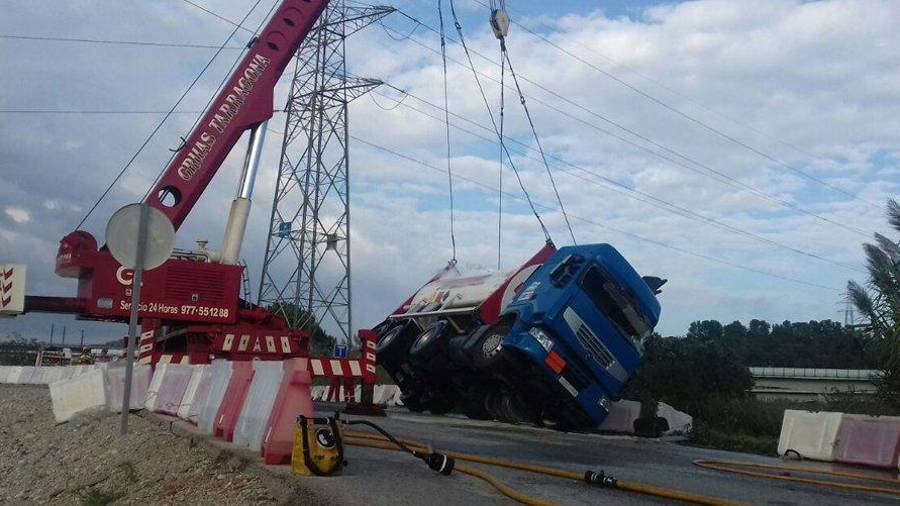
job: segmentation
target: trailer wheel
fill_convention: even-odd
[[[447,320],[438,320],[421,332],[409,350],[410,357],[415,360],[421,363],[427,362],[436,352],[440,347],[444,336],[447,330],[448,324]]]

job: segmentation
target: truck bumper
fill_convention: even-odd
[[[506,350],[512,352],[529,363],[529,382],[539,382],[556,397],[550,402],[562,404],[574,404],[589,418],[594,426],[600,425],[608,415],[609,405],[613,398],[604,386],[571,360],[567,352],[558,344],[554,344],[548,352],[538,341],[526,332],[508,336],[503,345]]]

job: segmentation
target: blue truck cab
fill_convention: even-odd
[[[633,375],[641,362],[642,340],[650,334],[660,318],[660,305],[655,295],[656,287],[651,287],[613,247],[607,244],[562,247],[527,279],[520,291],[500,317],[512,326],[498,347],[514,361],[515,381],[521,383],[518,389],[533,392],[529,397],[542,397],[545,412],[567,414],[559,422],[571,426],[597,426],[607,417],[610,403],[619,399],[625,382]]]

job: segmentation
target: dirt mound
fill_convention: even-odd
[[[73,504],[78,505],[127,504],[308,504],[317,502],[273,478],[246,457],[212,447],[193,438],[179,434],[168,424],[132,413],[129,422],[129,436],[119,436],[120,417],[102,411],[82,415],[65,424],[55,425],[47,387],[0,385],[0,502],[7,504]]]

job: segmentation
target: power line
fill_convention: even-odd
[[[64,115],[68,114],[75,115],[147,115],[170,114],[197,114],[204,111],[175,111],[153,110],[72,110],[50,109],[0,109],[0,114],[52,114]]]
[[[770,162],[783,167],[809,180],[817,183],[829,189],[871,206],[880,207],[863,199],[855,194],[833,185],[817,177],[790,165],[783,161],[735,137],[712,126],[621,79],[615,75],[578,56],[547,38],[514,21],[514,24],[539,39],[579,62],[591,68],[648,100],[718,136],[746,149]],[[486,7],[489,7],[480,0],[473,0],[474,2]]]
[[[577,175],[567,170],[563,170],[564,174],[624,195],[628,197],[688,219],[709,225],[741,235],[757,241],[857,272],[863,272],[855,266],[832,260],[817,254],[800,249],[765,237],[755,233],[699,213],[639,190],[631,188],[622,183],[567,161],[551,154],[546,155],[565,165],[591,176],[592,178]],[[441,110],[440,106],[414,95],[399,89],[392,85],[385,83],[389,87],[404,93],[404,98],[409,97],[426,104],[436,109]],[[451,123],[453,127],[473,136],[492,143],[496,141],[467,129]],[[490,128],[455,113],[450,114],[487,132]],[[412,110],[440,122],[439,118],[408,104],[402,103],[404,107]],[[525,143],[510,137],[511,141],[530,151],[538,151]],[[538,162],[542,162],[540,158],[524,155],[529,159]],[[598,179],[612,186],[600,185]]]
[[[217,51],[213,55],[161,120],[157,124],[136,151],[90,208],[75,228],[79,229],[128,169],[184,99],[212,64],[215,59],[235,34],[238,28],[236,27],[228,36]],[[254,4],[243,18],[241,23],[245,22],[259,4],[261,0],[257,0]],[[185,0],[189,4],[191,0]],[[171,154],[174,158],[175,153]]]
[[[724,259],[689,250],[657,240],[649,238],[580,216],[572,214],[570,216],[574,219],[593,226],[614,231],[641,241],[649,243],[687,255],[728,266],[734,268],[786,281],[811,287],[842,293],[842,289],[827,286],[794,278],[732,262]],[[432,170],[443,173],[444,169],[378,144],[374,143],[351,134],[349,137],[355,141]],[[496,193],[498,188],[458,174],[457,178]],[[525,197],[505,191],[505,196],[526,202]],[[559,211],[559,209],[540,203],[535,204],[547,211]]]
[[[189,43],[173,43],[146,41],[103,39],[89,38],[50,37],[40,36],[35,36],[4,34],[0,34],[0,39],[6,39],[57,42],[76,43],[85,43],[109,45],[127,45],[157,47],[182,48],[218,49],[221,47],[216,45]],[[240,50],[244,47],[238,46],[226,46],[222,49],[235,50]]]
[[[667,155],[570,113],[538,98],[527,96],[532,100],[551,110],[634,147],[677,166],[715,180],[721,183],[734,188],[747,191],[758,197],[813,217],[819,220],[842,228],[868,238],[871,233],[823,216],[803,208],[789,201],[767,193],[677,151],[653,140],[549,89],[521,75],[522,79],[547,93],[584,111],[634,136],[671,155]],[[408,40],[430,52],[437,53],[437,50],[411,36]],[[406,17],[420,23],[429,30],[434,30],[430,26],[407,14],[397,11]],[[476,70],[477,74],[493,82],[499,82],[496,78]],[[493,64],[498,65],[487,57],[473,50],[469,51]],[[466,64],[448,56],[448,60],[466,68]],[[679,158],[673,160],[672,155]],[[452,42],[458,42],[448,38]]]

